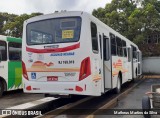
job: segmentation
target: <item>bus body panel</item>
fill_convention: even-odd
[[[4,79],[6,82],[7,85],[8,81],[8,63],[4,62],[6,61],[1,61],[0,64],[0,70],[1,74],[0,77]]]
[[[17,62],[12,61],[8,62],[8,75],[7,73],[8,77],[8,90],[13,90],[22,88],[22,75],[21,77],[22,73],[22,67],[21,62]]]

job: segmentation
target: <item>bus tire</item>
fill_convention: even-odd
[[[115,89],[115,93],[117,94],[121,92],[121,80],[120,75],[118,75],[117,80],[117,87]]]
[[[2,97],[4,90],[4,86],[2,81],[0,81],[0,97]]]
[[[142,101],[142,107],[143,113],[145,112],[143,111],[147,111],[149,113],[150,108],[151,110],[150,98],[147,96],[143,96]],[[151,115],[150,114],[142,114],[144,115],[144,118],[151,118]]]

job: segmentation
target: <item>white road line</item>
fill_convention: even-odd
[[[15,110],[13,109],[18,110],[23,110],[28,109],[35,106],[46,103],[47,102],[49,102],[60,98],[49,97],[48,97],[41,99],[26,103],[11,107],[3,109],[6,110]],[[0,118],[3,117],[7,117],[5,116],[13,115],[11,114],[6,115],[8,114],[2,115],[4,114],[0,115]]]
[[[19,105],[7,108],[5,109],[27,109],[41,104],[54,100],[59,99],[57,98],[51,97],[48,97],[38,100],[26,103]]]

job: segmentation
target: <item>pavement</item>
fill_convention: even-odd
[[[9,91],[4,93],[4,94],[0,99],[0,109],[5,109],[7,108],[16,106],[22,104],[33,101],[37,100],[42,99],[44,98],[44,94],[31,94],[23,93],[23,91],[21,90],[15,90],[13,91]]]
[[[160,84],[160,78],[151,78],[153,79],[148,78],[143,81],[145,82],[143,82],[135,88],[123,99],[118,102],[117,106],[114,107],[113,110],[117,111],[118,108],[118,111],[123,111],[120,114],[112,115],[95,115],[94,118],[144,118],[143,115],[125,115],[122,113],[124,110],[124,112],[129,109],[133,110],[137,110],[138,111],[142,109],[142,99],[145,94],[147,91],[151,91],[151,85],[154,84]],[[160,115],[152,115],[152,118],[160,118]]]

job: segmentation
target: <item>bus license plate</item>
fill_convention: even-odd
[[[58,76],[47,76],[47,81],[58,81]]]

